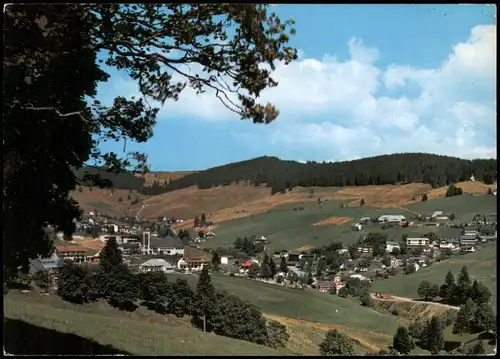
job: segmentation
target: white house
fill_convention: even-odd
[[[154,259],[150,259],[140,265],[139,266],[139,270],[144,273],[147,272],[159,272],[170,273],[174,271],[176,267],[163,259],[160,259],[156,258]]]
[[[396,247],[399,251],[400,249],[400,244],[398,242],[394,241],[387,241],[386,244],[386,252],[391,253]]]
[[[221,256],[220,259],[220,263],[226,265],[228,265],[234,258],[231,256]]]
[[[455,247],[456,246],[452,243],[446,240],[441,240],[441,242],[439,244],[439,248],[444,249],[451,249]]]
[[[430,242],[429,238],[423,237],[419,237],[421,238],[407,238],[406,242],[408,246],[428,246]]]
[[[178,269],[188,271],[200,271],[204,268],[203,267],[210,264],[210,260],[200,257],[190,257],[185,255],[185,256],[178,261],[177,265]]]
[[[362,275],[358,274],[354,274],[349,277],[353,278],[357,278],[364,281],[366,280],[370,280]]]
[[[176,238],[172,237],[167,237],[163,238],[155,238],[151,240],[149,246],[145,251],[150,254],[163,255],[184,255],[184,249],[185,245],[181,241]]]
[[[385,214],[387,215],[382,215],[382,216],[378,218],[378,222],[400,222],[406,220],[406,217],[402,215],[389,215]]]

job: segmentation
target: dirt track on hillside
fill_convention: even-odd
[[[399,302],[409,302],[421,304],[425,304],[438,306],[445,307],[445,308],[458,310],[461,308],[460,307],[439,303],[427,301],[420,301],[409,298],[396,296],[392,296],[388,298],[380,298],[376,297],[374,293],[371,293],[371,297],[375,300],[378,301]]]

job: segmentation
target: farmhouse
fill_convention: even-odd
[[[49,257],[45,258],[39,257],[35,259],[30,260],[30,267],[29,271],[31,275],[35,275],[37,273],[41,271],[55,272],[60,268],[62,264],[60,259],[55,252]]]
[[[465,229],[463,235],[468,236],[477,236],[479,233],[477,229]]]
[[[139,270],[144,273],[149,272],[157,272],[170,273],[174,271],[176,267],[163,259],[150,259],[145,262],[139,265]]]
[[[318,290],[318,291],[322,292],[327,293],[331,291],[333,287],[333,283],[330,281],[319,281],[318,279],[316,286]]]
[[[85,261],[86,259],[86,255],[87,249],[81,246],[75,245],[71,246],[71,245],[67,246],[56,246],[56,253],[59,258],[64,259],[71,260],[76,263],[81,263]]]
[[[393,223],[399,223],[405,221],[406,221],[406,217],[402,215],[382,215],[382,216],[378,218],[378,222]]]
[[[201,271],[205,265],[206,267],[210,262],[211,261],[207,259],[200,256],[190,256],[184,255],[184,257],[179,260],[177,264],[178,268],[179,269],[189,271]]]
[[[85,261],[89,263],[95,264],[99,263],[99,255],[102,250],[103,249],[95,248],[89,248],[85,253]]]
[[[475,252],[475,247],[473,246],[463,246],[465,247],[461,247],[460,249],[462,252],[466,252],[470,253]]]
[[[428,246],[430,241],[429,238],[424,237],[421,237],[417,238],[407,238],[406,240],[407,246]]]
[[[361,253],[372,253],[373,251],[373,247],[369,246],[358,246],[357,251]]]
[[[185,246],[179,239],[172,237],[157,238],[151,239],[150,236],[148,240],[142,246],[142,251],[144,254],[167,255],[184,255],[184,248]],[[147,236],[144,237],[148,239]]]
[[[447,249],[451,249],[453,248],[458,244],[457,241],[448,240],[444,240],[443,238],[439,244],[439,248],[444,249],[449,248]]]
[[[460,238],[460,245],[461,247],[465,246],[469,246],[477,244],[478,240],[476,235],[462,235]]]
[[[221,256],[220,259],[220,264],[227,265],[229,265],[234,264],[235,260],[236,259],[232,256],[227,255],[229,256]]]
[[[386,244],[386,252],[391,253],[396,247],[399,251],[400,249],[400,244],[398,242],[394,241],[387,241]]]

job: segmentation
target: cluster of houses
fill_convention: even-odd
[[[152,236],[150,232],[143,232],[142,235],[121,233],[116,235],[103,235],[99,238],[103,244],[95,248],[88,248],[84,245],[71,244],[55,246],[55,251],[47,258],[39,258],[31,260],[30,267],[30,274],[35,275],[41,271],[46,271],[51,274],[57,274],[57,272],[63,265],[65,260],[70,260],[74,263],[79,264],[99,264],[99,256],[106,242],[111,238],[115,238],[119,249],[123,252],[126,263],[131,263],[129,257],[136,256],[140,258],[144,258],[144,262],[138,266],[140,272],[151,272],[160,271],[165,273],[169,273],[174,271],[185,272],[194,272],[201,271],[204,266],[210,264],[211,259],[204,253],[186,245],[172,232],[170,236],[161,238]]]

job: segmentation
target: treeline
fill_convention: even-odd
[[[72,303],[81,304],[97,301],[103,299],[112,306],[121,310],[133,312],[141,305],[160,314],[171,314],[179,317],[190,316],[192,325],[204,331],[232,338],[248,341],[275,348],[286,346],[289,337],[285,326],[275,321],[267,321],[257,307],[233,295],[215,290],[211,282],[208,267],[204,267],[200,275],[196,289],[194,292],[185,280],[179,279],[171,284],[163,272],[133,274],[124,263],[115,239],[110,239],[101,253],[98,269],[93,271],[87,267],[67,262],[63,267],[58,278],[57,293],[63,299]],[[48,287],[48,279],[37,278],[37,284],[42,287]]]
[[[453,157],[420,153],[404,153],[379,156],[351,161],[329,163],[284,161],[274,157],[261,157],[249,160],[216,167],[163,183],[156,182],[151,186],[144,186],[144,181],[130,174],[111,175],[115,188],[123,188],[136,190],[144,194],[157,194],[194,186],[204,189],[236,183],[243,182],[271,187],[273,193],[284,192],[298,186],[308,187],[313,186],[360,186],[371,185],[402,184],[417,182],[429,183],[434,188],[449,185],[456,182],[469,180],[472,174],[477,179],[489,184],[493,183],[496,179],[496,159],[487,159],[467,160]]]
[[[448,272],[443,285],[433,284],[425,280],[420,283],[417,293],[426,300],[431,300],[439,296],[445,304],[460,305],[460,310],[452,316],[448,317],[443,324],[439,317],[433,317],[429,322],[414,322],[408,328],[400,326],[394,336],[392,349],[397,353],[408,355],[416,346],[430,351],[432,355],[436,355],[442,350],[449,352],[460,348],[461,344],[457,342],[448,342],[444,341],[443,329],[449,325],[453,325],[452,332],[461,336],[465,333],[486,333],[482,338],[491,338],[494,342],[496,335],[496,316],[490,304],[492,294],[482,283],[471,279],[465,266],[461,270],[456,280],[451,272]],[[469,348],[467,354],[485,354],[485,347],[480,339],[474,346]]]

